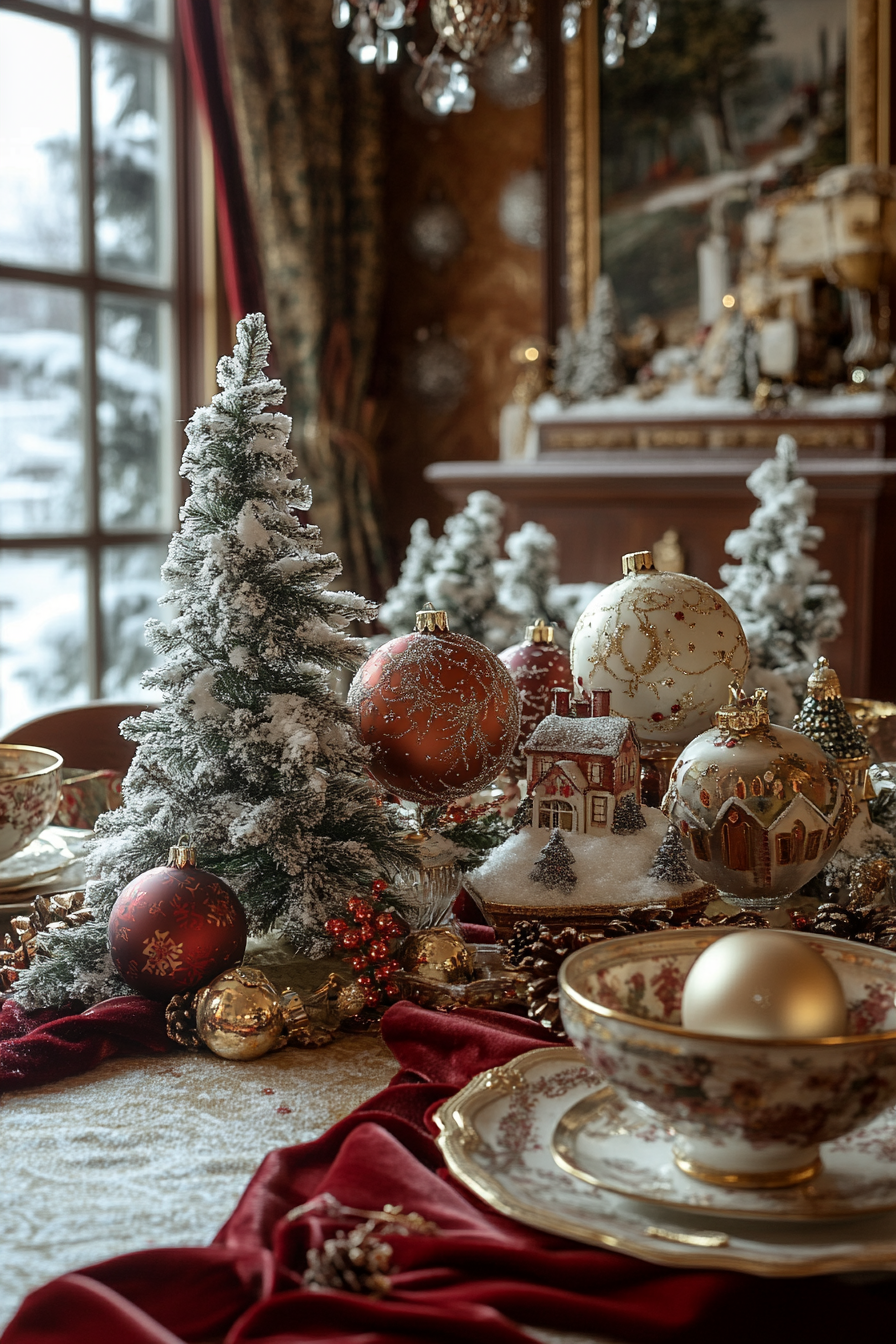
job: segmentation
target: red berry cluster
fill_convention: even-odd
[[[357,982],[364,992],[367,1008],[375,1008],[385,999],[397,998],[400,991],[392,976],[401,969],[399,961],[393,957],[390,941],[407,933],[406,925],[391,910],[380,908],[382,893],[388,889],[388,882],[377,878],[372,884],[372,900],[353,896],[347,903],[348,918],[332,918],[326,921],[324,928],[338,946],[349,954],[346,959],[356,975]]]

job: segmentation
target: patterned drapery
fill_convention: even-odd
[[[373,503],[377,483],[376,456],[370,440],[375,409],[366,394],[381,301],[382,182],[381,93],[375,71],[358,66],[345,52],[344,36],[332,27],[331,0],[220,0],[220,17],[244,170],[254,211],[268,311],[267,316],[294,423],[292,444],[302,473],[313,489],[312,520],[320,526],[325,547],[342,557],[345,585],[377,597],[390,582]]]

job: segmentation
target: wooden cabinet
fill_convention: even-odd
[[[779,432],[792,432],[800,446],[801,470],[819,492],[815,520],[826,532],[817,556],[837,584],[848,607],[842,637],[824,649],[841,676],[846,694],[896,699],[896,602],[892,593],[896,533],[896,456],[888,457],[893,422],[883,417],[801,418],[665,421],[653,416],[643,422],[544,422],[540,429],[540,456],[531,462],[440,462],[427,467],[425,477],[458,508],[473,489],[491,489],[506,502],[508,532],[529,519],[542,523],[559,539],[562,581],[612,581],[619,576],[622,553],[649,548],[670,528],[678,532],[688,571],[718,586],[725,539],[733,529],[745,526],[757,502],[745,485],[748,474],[772,451]]]

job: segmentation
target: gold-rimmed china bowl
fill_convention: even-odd
[[[27,846],[52,820],[58,807],[61,794],[63,759],[59,754],[49,749],[19,745],[0,744],[0,863]]]
[[[826,936],[801,934],[829,963],[842,983],[848,1011],[848,1036],[805,1040],[755,1040],[690,1031],[681,1027],[681,994],[687,974],[700,952],[735,929],[678,929],[644,934],[583,947],[562,962],[559,979],[562,1020],[569,1036],[587,1060],[638,1110],[675,1131],[673,1154],[678,1165],[691,1176],[715,1184],[753,1188],[783,1187],[809,1179],[820,1169],[819,1146],[856,1130],[896,1102],[896,953]]]

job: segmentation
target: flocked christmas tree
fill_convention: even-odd
[[[791,435],[780,435],[774,456],[764,462],[749,475],[747,486],[760,501],[746,529],[733,532],[726,541],[726,552],[742,563],[722,565],[719,575],[727,586],[720,591],[740,618],[751,652],[751,675],[756,685],[764,685],[763,671],[781,674],[797,700],[801,700],[821,642],[839,636],[845,606],[835,585],[812,554],[825,534],[809,521],[814,512],[816,492],[798,472],[797,445]]]
[[[540,524],[528,522],[505,539],[506,558],[500,557],[500,536],[505,506],[498,496],[485,491],[471,493],[463,510],[448,520],[443,535],[434,541],[424,518],[415,521],[397,584],[389,590],[377,618],[394,637],[414,629],[415,614],[428,602],[448,612],[452,630],[477,638],[497,652],[524,637],[526,627],[539,616],[557,625],[557,642],[565,645],[579,615],[602,587],[596,583],[558,584],[558,550],[556,538]]]
[[[557,618],[552,602],[552,594],[556,586],[559,573],[558,545],[554,536],[541,524],[527,520],[518,531],[507,536],[505,543],[506,559],[498,559],[494,565],[499,583],[499,599],[505,608],[518,616],[524,616],[524,626],[537,616],[553,623]]]
[[[561,330],[555,361],[554,392],[566,403],[604,397],[618,392],[625,382],[617,340],[619,313],[611,278],[605,275],[599,278],[595,284],[591,309],[581,330],[574,334],[567,329]]]
[[[435,608],[447,611],[451,630],[476,639],[494,649],[504,648],[513,636],[517,623],[513,615],[504,608],[498,598],[495,562],[499,555],[504,506],[499,497],[487,491],[476,491],[469,496],[464,509],[449,518],[435,547],[432,570],[426,582],[427,598]]]
[[[627,793],[618,801],[614,810],[611,829],[614,834],[621,835],[630,835],[646,827],[646,821],[634,793]]]
[[[31,1007],[77,999],[88,1003],[125,990],[108,955],[106,928],[109,912],[121,888],[141,872],[167,861],[168,847],[182,831],[190,832],[202,866],[226,877],[243,901],[252,931],[262,931],[278,921],[286,937],[313,955],[329,950],[323,923],[343,911],[350,895],[368,892],[371,880],[400,861],[403,852],[388,808],[378,805],[349,712],[330,690],[327,674],[356,667],[364,658],[364,642],[345,633],[350,621],[370,621],[375,610],[363,597],[327,588],[341,570],[337,555],[321,554],[318,529],[298,521],[311,502],[308,488],[289,474],[295,463],[288,445],[290,420],[265,408],[282,400],[285,389],[263,373],[270,344],[260,313],[241,321],[234,355],[218,363],[219,395],[191,418],[182,472],[193,485],[162,572],[176,614],[167,627],[155,620],[147,624],[148,639],[163,661],[143,681],[164,696],[160,708],[124,723],[124,732],[140,744],[125,782],[123,807],[100,817],[86,896],[96,919],[78,928],[41,935],[46,950],[16,987]]]
[[[427,601],[426,582],[432,572],[436,542],[431,535],[427,519],[419,518],[411,525],[410,539],[397,582],[389,591],[378,613],[378,621],[395,635],[414,631],[416,612],[424,607]]]
[[[677,827],[670,825],[664,838],[657,850],[648,875],[656,880],[680,886],[694,884],[695,876],[688,864],[686,852]]]
[[[560,828],[554,828],[547,843],[543,848],[529,875],[531,881],[540,883],[552,890],[571,891],[578,880],[572,870],[575,859],[564,839]]]

